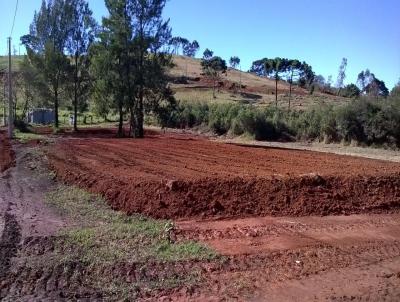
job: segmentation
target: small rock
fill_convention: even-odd
[[[172,191],[176,191],[178,188],[178,182],[175,180],[170,180],[168,181],[167,181],[166,185],[169,190]]]

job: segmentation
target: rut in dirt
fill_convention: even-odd
[[[1,130],[0,131],[0,173],[4,172],[6,170],[11,167],[15,164],[15,155],[10,142],[5,131]]]
[[[5,277],[9,271],[11,263],[11,259],[16,256],[21,237],[20,227],[13,214],[6,213],[4,219],[4,226],[3,233],[0,239],[0,279],[5,278]]]

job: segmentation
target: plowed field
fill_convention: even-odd
[[[48,150],[50,162],[59,177],[68,183],[75,184],[105,196],[113,208],[132,213],[141,213],[158,218],[218,218],[263,216],[267,215],[282,216],[326,215],[397,212],[400,208],[400,165],[388,162],[313,152],[223,144],[188,135],[148,133],[146,138],[141,140],[125,139],[115,139],[112,132],[98,133],[92,129],[85,137],[85,133],[80,133],[79,138],[63,138]]]

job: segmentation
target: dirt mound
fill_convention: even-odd
[[[324,184],[317,184],[307,178],[266,179],[260,178],[249,179],[237,178],[224,180],[220,179],[205,179],[197,181],[174,181],[167,183],[148,182],[131,184],[120,182],[113,178],[94,179],[88,174],[75,175],[64,171],[57,170],[60,177],[66,181],[86,188],[93,192],[101,194],[106,197],[114,209],[122,210],[130,214],[135,213],[141,213],[158,218],[219,217],[241,217],[265,215],[305,216],[310,215],[335,215],[342,214],[391,212],[400,209],[400,174],[383,177],[358,177],[350,178],[330,177],[324,180]]]
[[[9,140],[6,135],[5,131],[0,130],[0,173],[3,172],[7,169],[14,165],[15,159],[14,150],[13,152],[12,147]]]
[[[378,161],[311,152],[265,148],[254,148],[221,144],[182,135],[164,136],[157,134],[142,140],[134,140],[128,139],[64,140],[48,152],[52,166],[61,179],[71,184],[76,184],[93,192],[103,194],[114,208],[129,213],[142,213],[158,218],[220,217],[242,217],[262,215],[287,215],[292,216],[388,212],[400,210],[400,165]]]

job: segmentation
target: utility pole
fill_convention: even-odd
[[[9,37],[8,40],[9,59],[8,61],[9,65],[8,76],[8,93],[9,103],[8,122],[8,134],[9,138],[13,138],[13,110],[12,91],[12,79],[11,60],[11,37]]]
[[[6,116],[7,114],[7,107],[6,86],[5,74],[4,72],[3,79],[4,80],[3,87],[3,125],[6,126],[7,124]]]

